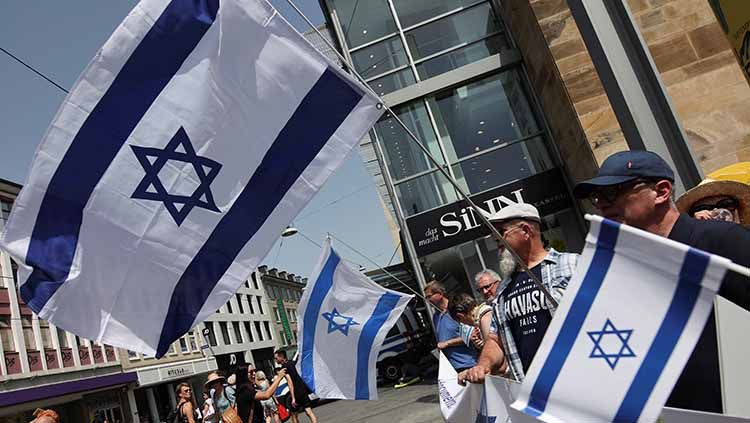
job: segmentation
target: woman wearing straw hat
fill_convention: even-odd
[[[684,193],[676,202],[677,207],[680,212],[685,213],[699,220],[723,220],[750,226],[750,186],[739,182],[727,180],[716,180],[707,178],[698,185]]]
[[[210,372],[204,387],[212,392],[212,396],[213,404],[217,414],[220,416],[231,406],[235,403],[235,390],[229,386],[224,386],[226,379],[225,377],[216,372]]]

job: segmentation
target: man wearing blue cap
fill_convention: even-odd
[[[667,163],[655,153],[647,151],[627,151],[614,154],[605,160],[595,178],[576,184],[574,194],[580,198],[588,198],[604,217],[639,228],[729,259],[743,266],[750,266],[750,231],[734,223],[715,221],[699,221],[679,212],[673,200],[674,173]],[[723,413],[715,319],[712,311],[700,339],[668,400],[667,406],[719,413]],[[750,280],[734,272],[728,272],[723,280],[719,295],[746,309],[750,309]]]

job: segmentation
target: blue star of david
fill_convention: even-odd
[[[352,319],[354,318],[341,315],[335,306],[331,312],[326,312],[322,314],[323,318],[329,322],[328,327],[328,334],[338,330],[346,336],[348,336],[349,327],[360,324]],[[344,323],[337,323],[337,318],[339,321],[344,320]]]
[[[166,209],[179,227],[192,210],[197,207],[216,212],[221,212],[215,203],[210,186],[223,165],[213,160],[197,155],[184,128],[180,128],[164,149],[135,146],[130,145],[146,174],[130,198],[164,202]],[[200,181],[199,185],[190,196],[170,194],[164,186],[159,176],[159,172],[169,160],[177,161],[191,164]],[[184,151],[178,151],[181,146]],[[154,158],[153,162],[148,158]]]
[[[603,358],[613,371],[621,358],[632,357],[637,357],[627,343],[632,334],[633,330],[617,330],[608,317],[601,331],[587,331],[588,335],[594,343],[594,347],[589,358]],[[621,346],[617,353],[609,353],[604,351],[600,344],[604,336],[615,336],[621,341]]]

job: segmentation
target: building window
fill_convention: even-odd
[[[259,312],[261,314],[265,314],[263,309],[262,302],[262,297],[260,296],[256,296],[257,303]]]
[[[477,3],[477,0],[393,0],[393,4],[402,26],[406,28],[425,21],[436,16],[453,11],[459,8]]]
[[[253,305],[253,299],[251,295],[248,295],[246,296],[250,312],[250,314],[255,314],[254,308]]]
[[[5,200],[0,200],[0,219],[4,222],[6,222],[9,216],[12,206],[12,202],[9,202]]]
[[[219,322],[219,324],[222,335],[223,340],[225,345],[231,345],[231,342],[230,337],[228,332],[227,323],[225,322]]]
[[[238,309],[240,314],[244,314],[244,308],[242,304],[242,299],[241,294],[235,294],[236,299],[238,304]]]
[[[208,330],[208,342],[210,346],[217,346],[217,342],[214,329],[214,323],[212,322],[207,321],[203,323]]]
[[[241,343],[240,344],[244,342],[243,339],[240,327],[239,322],[236,321],[232,323],[233,328],[237,342],[237,343]]]
[[[23,335],[25,346],[27,350],[37,350],[37,346],[34,337],[34,332],[31,317],[22,317],[21,319]]]
[[[248,338],[249,342],[254,342],[254,337],[251,329],[251,325],[250,322],[244,321],[246,322],[243,322]]]
[[[256,331],[257,334],[260,339],[260,341],[262,341],[264,340],[264,336],[261,330],[260,322],[256,321],[254,323]]]
[[[50,327],[49,322],[43,319],[39,319],[40,328],[43,347],[45,349],[53,349],[54,345],[52,341],[52,337],[53,335]]]
[[[254,271],[251,275],[251,279],[253,284],[254,289],[258,290],[259,288],[259,287],[256,276],[255,272]]]
[[[11,352],[16,351],[15,342],[14,342],[11,324],[11,320],[10,316],[4,315],[0,315],[0,341],[2,342],[3,350],[7,352]]]
[[[70,346],[66,332],[60,328],[57,328],[58,343],[59,343],[60,348],[69,348]]]
[[[188,335],[189,346],[192,352],[193,351],[199,351],[196,339],[196,335],[195,331],[190,331]]]
[[[271,340],[273,339],[272,335],[272,331],[271,331],[269,322],[267,321],[263,321],[264,325],[265,331],[270,341]]]
[[[283,330],[282,330],[280,331],[279,332],[279,338],[282,345],[283,346],[289,345],[286,339],[285,334]]]
[[[226,303],[226,307],[227,309],[229,314],[232,314],[233,312],[233,310],[231,304],[231,297]]]
[[[187,342],[184,336],[180,338],[179,337],[180,350],[182,353],[186,353],[189,351]]]
[[[266,292],[267,297],[271,299],[275,299],[273,293],[273,287],[267,285],[264,287]]]
[[[332,0],[342,26],[343,31],[347,44],[351,49],[391,34],[395,34],[397,30],[394,18],[391,14],[387,0],[371,0],[363,1],[341,0]]]
[[[277,323],[281,321],[279,310],[277,307],[273,307],[273,312]]]
[[[127,352],[129,360],[133,361],[134,360],[139,360],[138,353],[130,350],[127,350]]]

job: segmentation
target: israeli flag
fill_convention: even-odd
[[[386,335],[396,322],[413,296],[386,289],[372,281],[361,273],[344,264],[327,240],[323,248],[323,252],[300,301],[298,314],[303,317],[298,323],[299,356],[296,368],[309,389],[321,398],[368,400],[377,399],[377,359]]]
[[[161,357],[174,341],[223,305],[265,256],[285,226],[296,216],[382,113],[378,100],[314,49],[265,0],[145,0],[137,5],[96,55],[65,100],[36,153],[26,185],[17,200],[0,245],[20,263],[20,295],[39,316],[82,337]]]
[[[581,260],[521,387],[521,392],[513,407],[546,422],[651,422],[655,421],[695,346],[712,307],[713,299],[731,262],[659,236],[598,217],[590,217],[591,226]]]

